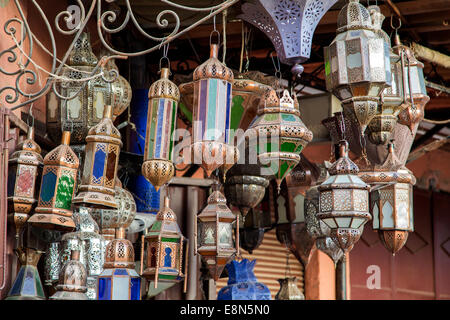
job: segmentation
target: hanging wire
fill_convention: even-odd
[[[218,38],[217,45],[220,45],[220,34],[216,27],[216,15],[214,15],[213,18],[213,29],[211,33],[210,34],[210,47],[212,44],[212,36],[215,32],[217,34]],[[212,11],[211,12],[212,14]]]
[[[32,102],[29,109],[29,113],[28,117],[27,122],[28,127],[34,127],[35,117],[34,119],[33,112],[32,113],[33,109],[34,102]],[[32,121],[31,126],[30,123],[30,118]]]
[[[222,13],[222,17],[223,35],[223,54],[222,63],[226,65],[226,61],[225,63],[226,57],[226,49],[227,41],[226,43],[227,37],[227,33],[226,29],[227,21],[227,16],[228,12],[226,8]]]
[[[281,70],[280,61],[277,54],[277,57],[276,55],[277,61],[277,63],[275,63],[275,60],[273,56],[273,50],[270,54],[270,56],[272,60],[275,71],[275,73],[274,74],[278,81],[277,82],[277,86],[276,90],[280,90],[282,87],[282,82],[281,84],[282,79],[282,75]],[[277,91],[277,96],[280,97],[278,92]]]
[[[169,43],[171,42],[165,43],[167,44],[162,45],[162,51],[163,51],[161,59],[160,57],[159,66],[159,73],[161,72],[162,66],[162,61],[165,60],[167,61],[169,71],[169,75],[171,75],[171,69],[170,60],[168,57]],[[162,41],[161,45],[163,43]],[[161,47],[160,48],[161,50]]]
[[[285,233],[283,233],[283,238],[286,250],[286,261],[285,278],[287,278],[289,274],[289,278],[290,277],[292,276],[289,261],[290,255],[290,251],[288,246],[287,244],[288,242],[287,237]]]

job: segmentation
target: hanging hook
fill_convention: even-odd
[[[402,22],[400,18],[398,16],[397,18],[399,23],[397,27],[394,27],[393,22],[393,16],[391,13],[390,22],[391,28],[395,30],[395,31],[397,35],[397,30],[402,26]]]
[[[35,102],[31,103],[29,110],[29,115],[27,121],[28,126],[30,127],[34,127],[34,123],[35,119],[33,115],[33,107],[34,103]],[[32,123],[30,126],[30,118]]]
[[[210,35],[210,47],[212,44],[212,36],[215,32],[217,34],[218,38],[217,45],[221,44],[220,43],[220,34],[216,27],[216,15],[214,15],[213,18],[213,29]],[[211,15],[213,12],[213,10],[211,10]]]
[[[167,61],[167,63],[169,71],[169,75],[173,74],[171,72],[170,60],[168,57],[169,43],[167,43],[162,46],[163,52],[163,54],[161,58],[160,57],[159,66],[159,73],[161,72],[162,66],[162,61],[165,60]]]

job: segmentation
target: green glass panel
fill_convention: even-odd
[[[272,144],[269,142],[265,144],[265,151],[264,148],[260,148],[260,144],[258,143],[256,147],[257,149],[257,153],[258,155],[262,153],[269,152],[273,151],[272,150]]]
[[[329,75],[331,70],[330,65],[330,61],[328,60],[328,56],[327,59],[325,61],[325,74],[328,76]]]
[[[284,152],[294,152],[296,148],[296,147],[295,143],[289,142],[285,142],[281,144],[281,151]]]
[[[161,241],[166,242],[170,242],[179,243],[179,240],[181,239],[177,238],[169,238],[163,237],[162,236]]]
[[[269,121],[274,121],[278,119],[278,114],[276,113],[268,113],[270,114],[265,114],[264,116],[264,120]]]
[[[152,226],[151,229],[151,231],[160,230],[161,226],[161,221],[155,221]]]
[[[237,95],[232,98],[231,120],[230,125],[230,129],[236,130],[238,127],[243,115],[244,109],[242,105],[244,99],[241,95]]]
[[[278,177],[281,178],[282,178],[290,167],[288,163],[287,162],[283,162],[280,166],[278,173]]]
[[[299,144],[294,152],[297,154],[300,154],[301,153],[303,149],[303,145]]]
[[[179,106],[180,110],[183,115],[192,123],[192,119],[193,115],[191,111],[181,102],[180,101]]]
[[[74,180],[73,176],[66,175],[64,174],[59,178],[58,182],[55,206],[57,208],[70,210],[71,206],[74,186]]]
[[[282,120],[293,122],[297,121],[296,120],[296,117],[294,115],[290,114],[281,114]]]
[[[40,273],[36,272],[35,277],[37,293],[37,295],[41,297],[45,297],[45,295],[43,291],[43,287],[40,279],[39,274]]]

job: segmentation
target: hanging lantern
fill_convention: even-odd
[[[161,79],[152,84],[149,90],[149,96],[146,137],[145,145],[144,160],[142,167],[142,173],[146,179],[150,181],[157,191],[161,186],[170,181],[174,174],[173,155],[173,150],[174,142],[172,137],[176,126],[177,117],[177,109],[180,96],[179,89],[173,82],[169,80],[169,68],[161,68]]]
[[[175,213],[170,209],[168,196],[164,198],[164,206],[158,213],[155,221],[147,234],[142,236],[141,267],[141,276],[150,282],[150,291],[154,291],[159,287],[164,290],[185,279],[185,289],[187,278],[182,272],[183,252],[183,244],[185,240],[177,223],[177,219]],[[143,256],[146,249],[146,257]],[[151,296],[156,295],[152,292]],[[144,267],[144,260],[145,262],[145,270]]]
[[[339,246],[344,252],[348,252],[353,245],[359,240],[362,232],[362,227],[371,217],[369,211],[368,191],[370,187],[357,176],[359,169],[348,157],[348,144],[344,139],[340,144],[340,158],[333,164],[329,170],[331,176],[318,187],[319,191],[319,210],[317,217],[325,223],[330,229],[330,236]]]
[[[44,260],[44,285],[49,286],[56,286],[59,280],[59,274],[61,267],[60,254],[59,256],[60,251],[60,247],[61,243],[59,242],[50,242],[47,246],[45,253]]]
[[[205,262],[213,279],[217,282],[226,264],[231,260],[238,250],[239,245],[238,234],[238,225],[236,226],[236,248],[233,247],[233,236],[232,225],[235,221],[239,224],[237,218],[226,205],[226,199],[219,190],[218,182],[213,185],[213,193],[209,196],[207,205],[197,217],[197,221],[195,233],[196,243],[195,247],[196,249],[195,254],[200,254]]]
[[[71,255],[70,259],[66,262],[61,270],[60,274],[59,283],[56,287],[57,292],[48,299],[53,300],[89,300],[85,292],[87,291],[86,282],[87,278],[87,274],[85,266],[79,261],[80,252],[75,250],[70,253]]]
[[[294,101],[287,90],[284,90],[282,98],[278,99],[275,89],[266,90],[264,102],[260,104],[257,117],[246,132],[249,138],[249,145],[256,149],[256,153],[259,161],[269,173],[270,176],[275,176],[279,192],[281,183],[285,176],[300,162],[300,154],[305,146],[311,141],[313,137],[312,133],[303,123],[300,118],[300,112],[294,105]]]
[[[228,278],[227,286],[223,287],[218,293],[217,300],[271,300],[271,295],[270,291],[266,285],[258,281],[253,270],[256,263],[256,259],[251,261],[247,259],[244,259],[240,262],[233,260],[227,264],[226,268],[228,272]]]
[[[104,269],[98,278],[98,300],[141,300],[141,280],[138,274],[135,270],[134,249],[131,241],[125,239],[125,228],[119,228],[116,233],[116,239],[112,240],[106,247],[106,251]]]
[[[358,0],[349,0],[339,13],[338,18],[337,35],[329,47],[324,47],[326,85],[328,90],[341,100],[344,112],[347,116],[356,118],[359,123],[362,134],[377,111],[377,106],[379,102],[379,97],[384,88],[391,85],[390,62],[389,56],[390,46],[372,24],[368,10],[360,4]]]
[[[305,296],[304,295],[300,290],[297,285],[298,278],[296,277],[287,277],[283,279],[277,279],[280,284],[280,288],[279,292],[275,295],[275,300],[305,300]]]
[[[117,74],[117,79],[111,83],[111,104],[113,107],[113,121],[129,107],[132,97],[132,90],[130,85],[128,81],[124,77],[119,74],[119,70],[115,62],[115,59],[112,58],[108,60],[105,66],[105,70],[110,71],[114,70]]]
[[[114,198],[115,190],[114,190],[120,151],[122,145],[120,132],[114,125],[112,121],[112,107],[108,104],[104,109],[103,119],[96,125],[89,130],[89,134],[86,138],[87,143],[83,174],[78,191],[78,195],[74,198],[73,202],[77,204],[83,204],[102,207],[109,207],[116,208],[117,206]]]
[[[62,137],[61,145],[51,151],[45,156],[38,205],[28,222],[37,227],[65,231],[73,229],[75,225],[72,219],[72,201],[76,188],[77,171],[79,164],[79,160],[69,145],[71,135],[69,131],[64,131]]]
[[[34,140],[34,128],[29,126],[26,140],[17,145],[16,149],[9,160],[8,191],[8,210],[9,216],[16,226],[16,238],[19,243],[19,238],[28,219],[30,213],[36,203],[38,185],[37,180],[41,173],[43,163],[43,159],[41,155],[41,148]]]
[[[230,132],[232,85],[234,77],[232,70],[228,68],[217,59],[218,55],[218,44],[211,44],[210,57],[206,62],[196,68],[193,75],[194,84],[193,125],[193,143],[191,146],[191,155],[193,163],[200,164],[208,176],[216,169],[225,164],[233,165],[239,157],[239,152],[236,147],[231,145]]]
[[[46,299],[37,267],[40,257],[43,252],[30,248],[22,249],[24,248],[16,248],[14,251],[18,257],[21,267],[11,288],[5,300],[44,300]]]

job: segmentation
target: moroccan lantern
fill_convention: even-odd
[[[300,290],[297,285],[298,278],[296,277],[287,277],[283,279],[277,279],[280,284],[280,289],[276,295],[275,298],[277,300],[305,300],[305,296],[304,295]]]
[[[128,81],[124,77],[119,74],[119,70],[115,62],[114,58],[109,59],[104,68],[105,70],[110,71],[114,70],[117,74],[116,80],[111,83],[111,104],[113,107],[113,120],[125,111],[129,107],[132,97],[132,90],[130,85]]]
[[[46,299],[37,267],[40,257],[43,252],[30,248],[22,249],[24,248],[16,248],[14,251],[18,257],[21,267],[11,288],[5,300],[44,300]]]
[[[218,52],[219,48],[217,44],[211,44],[210,53],[210,58],[205,62],[196,68],[193,75],[194,86],[193,121],[193,143],[191,146],[191,152],[192,162],[200,165],[209,177],[214,170],[225,164],[233,165],[240,154],[237,148],[231,145],[230,133],[232,85],[234,78],[232,70],[227,67],[218,60]]]
[[[104,269],[98,277],[98,285],[97,300],[141,300],[141,280],[138,274],[135,270],[134,249],[131,241],[125,239],[125,228],[119,228],[116,232],[116,238],[108,243],[106,250]]]
[[[63,231],[69,231],[76,227],[72,217],[72,201],[76,188],[77,171],[79,164],[79,159],[72,150],[69,145],[71,135],[69,131],[64,131],[62,137],[61,145],[52,150],[45,156],[38,205],[28,222],[37,227],[48,229],[53,229]]]
[[[177,218],[175,214],[169,206],[169,197],[164,197],[164,206],[158,213],[155,221],[147,234],[142,236],[141,267],[141,276],[151,283],[149,285],[156,289],[160,286],[166,289],[172,285],[177,283],[185,278],[185,285],[187,278],[182,272],[183,252],[183,244],[185,239],[177,223]],[[144,257],[144,252],[146,248],[146,257]],[[144,260],[145,262],[145,270],[144,267]]]
[[[242,261],[233,260],[225,266],[228,272],[228,278],[227,286],[223,287],[218,293],[217,300],[271,300],[271,294],[269,288],[264,284],[258,281],[254,273],[254,268],[256,263],[256,259],[254,260],[242,259]]]
[[[86,286],[87,274],[85,266],[79,261],[80,256],[80,252],[76,250],[72,250],[70,259],[63,266],[60,272],[59,283],[56,287],[57,292],[48,299],[53,300],[89,300],[86,294],[87,288]]]
[[[161,186],[170,181],[174,174],[173,155],[173,148],[174,144],[173,137],[173,133],[176,127],[177,115],[177,109],[180,96],[179,89],[173,82],[169,80],[169,74],[170,72],[168,68],[161,68],[161,79],[152,84],[149,90],[148,96],[149,100],[148,107],[144,159],[142,166],[142,173],[147,180],[149,180],[158,192]]]
[[[328,90],[341,100],[344,112],[347,116],[354,117],[359,123],[362,134],[372,118],[377,112],[377,107],[380,101],[379,97],[384,88],[391,85],[390,62],[389,56],[390,46],[372,24],[368,10],[356,0],[348,0],[347,4],[340,11],[338,17],[337,35],[330,45],[324,48],[326,85]]]
[[[213,183],[213,193],[209,196],[207,205],[197,217],[197,222],[195,232],[195,254],[200,254],[208,267],[211,277],[217,282],[225,266],[234,256],[238,250],[239,246],[238,233],[238,219],[227,206],[225,197],[219,190],[219,183]],[[236,222],[236,249],[233,245],[233,223]]]
[[[348,143],[343,139],[340,144],[340,158],[329,168],[330,177],[319,186],[319,211],[316,217],[324,222],[330,229],[330,236],[344,252],[348,252],[361,236],[364,224],[372,218],[369,212],[369,191],[370,187],[357,176],[359,169],[348,157]]]
[[[313,136],[312,132],[304,125],[300,118],[300,113],[288,91],[284,89],[283,96],[279,99],[274,89],[268,89],[265,94],[265,101],[261,102],[256,117],[249,128],[246,132],[249,138],[249,146],[256,152],[259,161],[265,170],[261,170],[261,175],[266,176],[275,177],[279,192],[281,183],[285,177],[300,161],[300,154],[305,146],[312,140]]]
[[[114,188],[116,179],[120,150],[122,146],[120,131],[115,127],[112,121],[112,106],[106,105],[104,109],[103,119],[96,125],[89,130],[89,134],[86,138],[86,153],[83,174],[78,191],[78,195],[74,198],[73,203],[101,207],[109,207],[116,208],[117,206],[114,198],[115,192]]]
[[[9,160],[8,189],[8,210],[9,216],[16,226],[16,239],[19,244],[19,238],[28,219],[30,212],[37,202],[37,188],[38,190],[37,180],[42,171],[43,159],[41,155],[41,148],[34,140],[34,127],[29,127],[27,137],[22,143],[18,144],[15,151]]]
[[[97,58],[92,51],[89,34],[83,32],[76,41],[67,61],[67,65],[62,68],[61,76],[71,79],[75,81],[55,81],[55,88],[59,94],[70,99],[60,99],[52,89],[47,96],[47,117],[46,121],[47,131],[50,137],[54,141],[60,141],[62,131],[72,131],[71,143],[75,144],[84,144],[89,129],[100,121],[103,117],[103,110],[105,105],[112,104],[112,96],[111,83],[104,81],[100,75],[102,69],[98,68],[95,74],[99,76],[84,83],[77,80],[90,77],[99,62]]]
[[[44,285],[49,286],[56,286],[59,280],[59,273],[62,265],[61,264],[60,257],[59,253],[60,253],[61,244],[58,240],[58,242],[50,242],[47,246],[45,253],[44,260]]]

